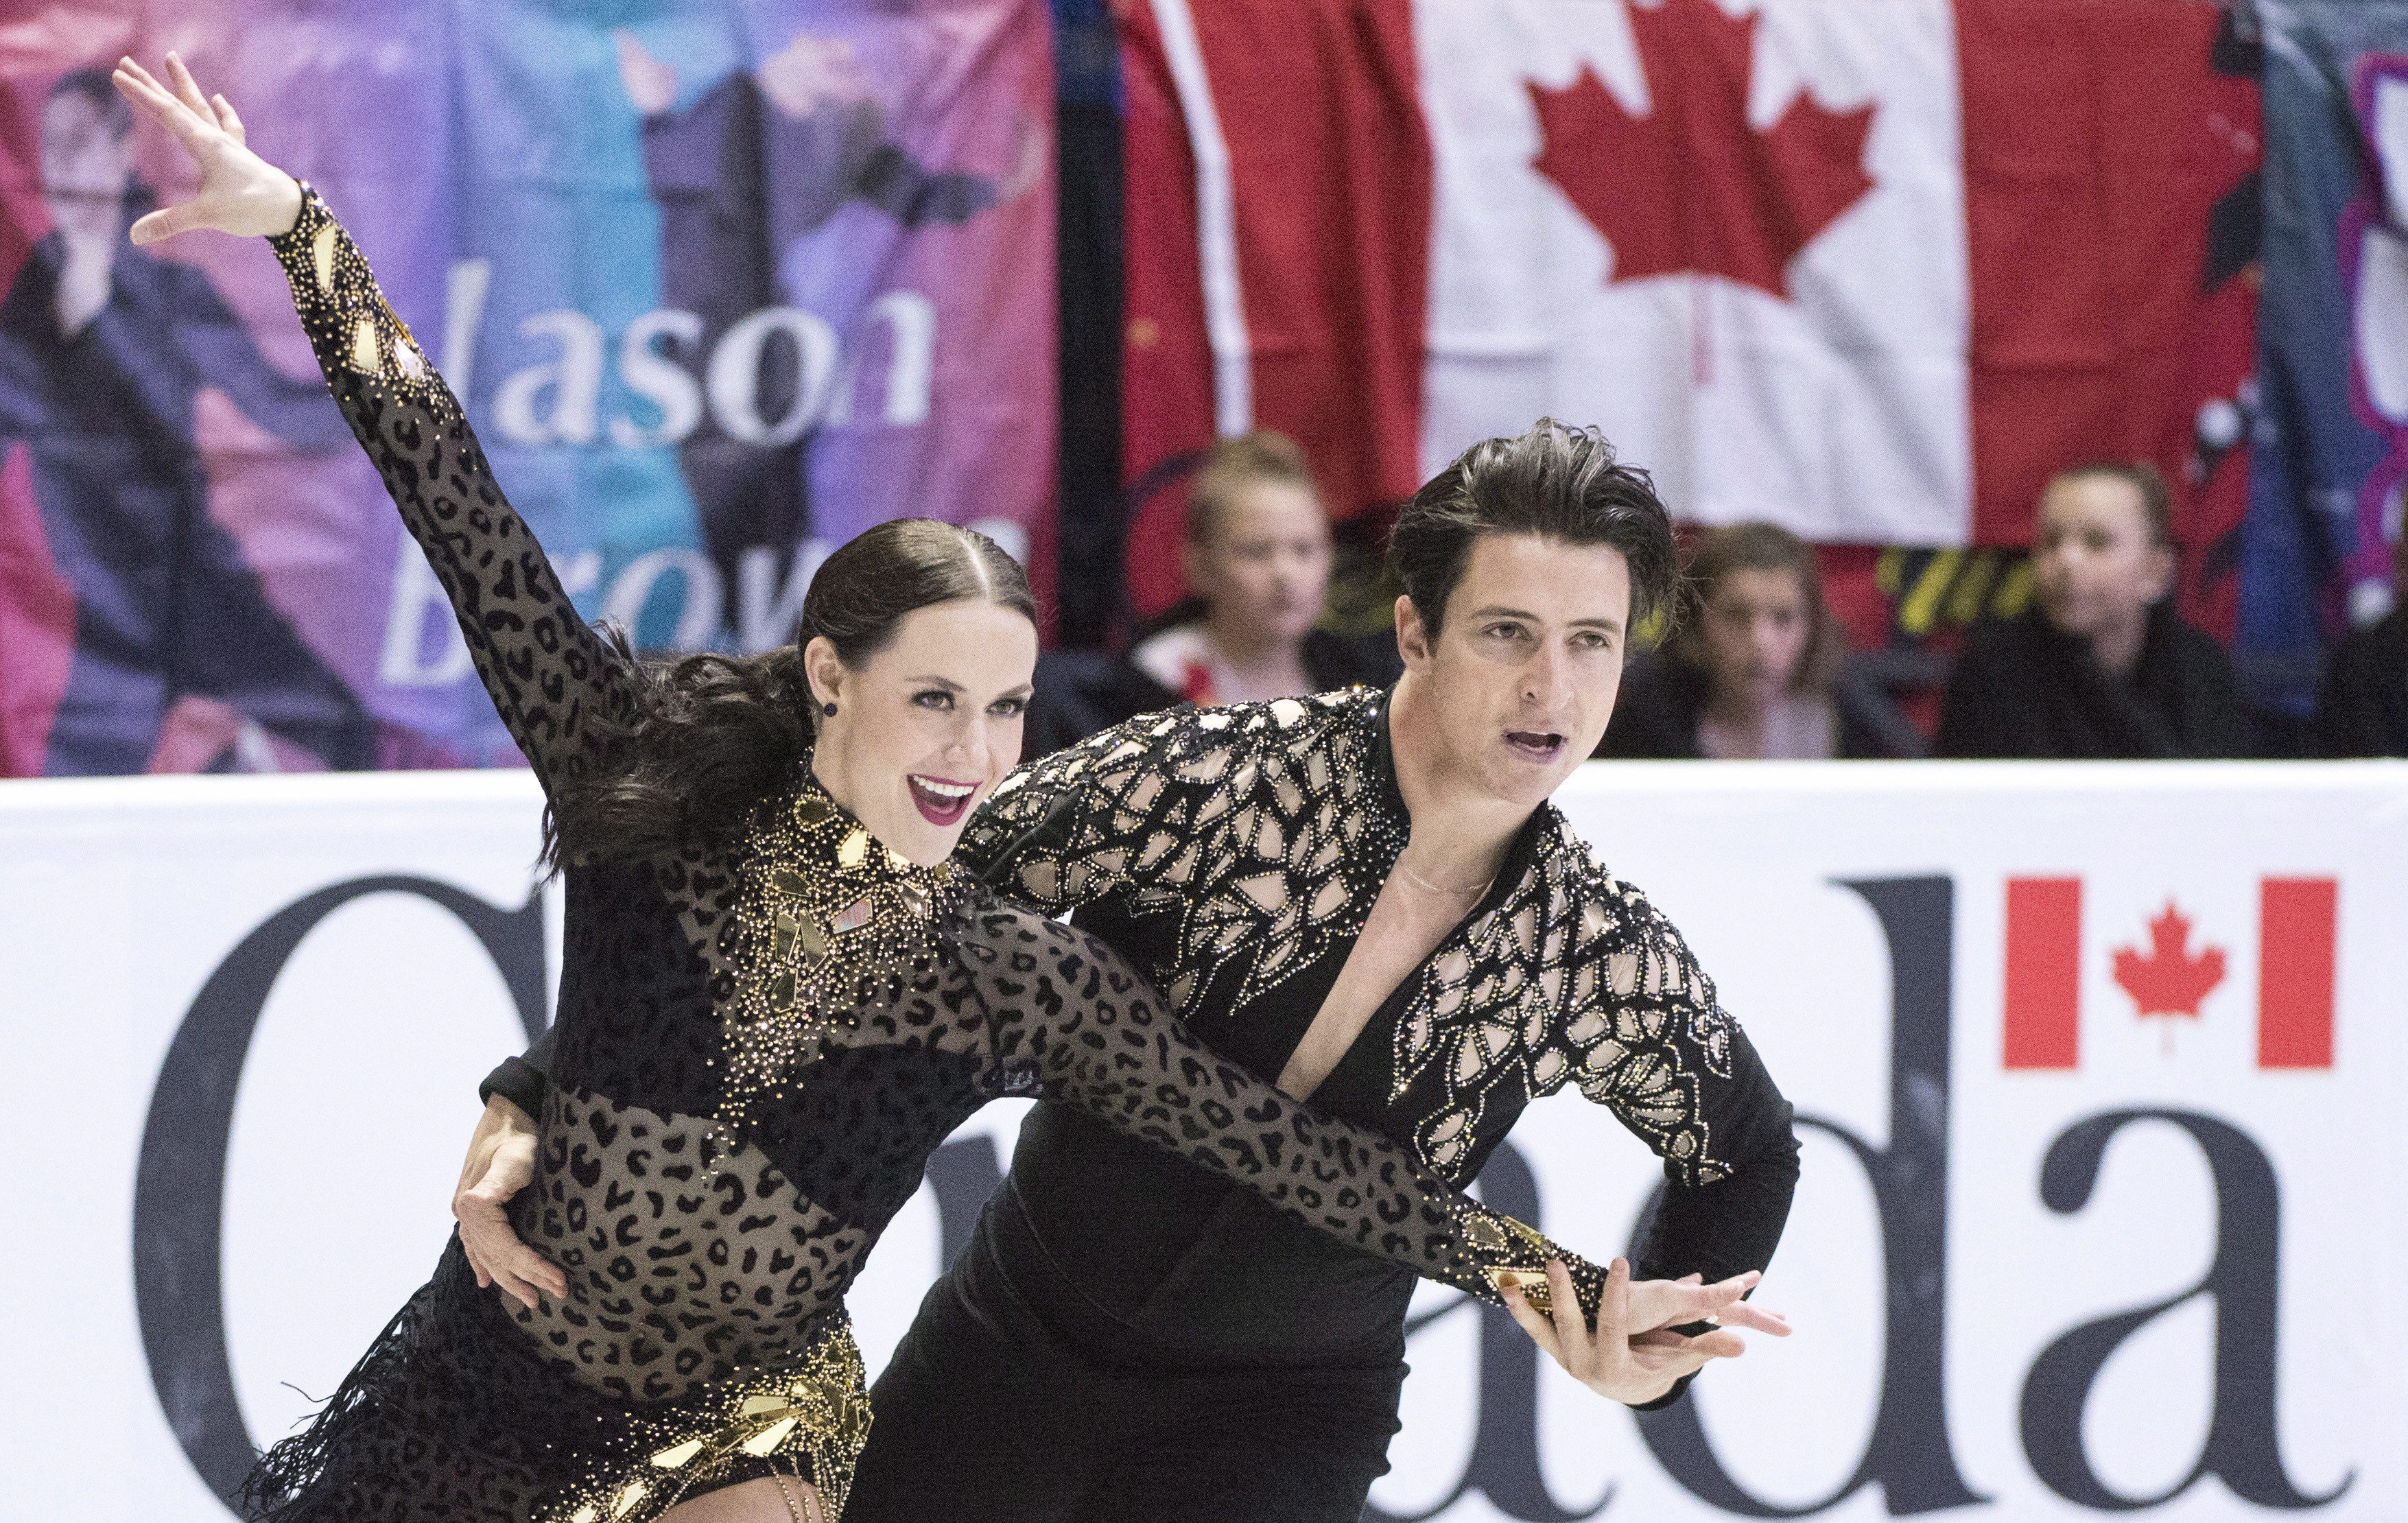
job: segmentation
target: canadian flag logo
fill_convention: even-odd
[[[2082,879],[2010,877],[2005,885],[2004,1067],[2010,1070],[2070,1070],[2079,1067],[2084,957]],[[2338,884],[2334,878],[2266,878],[2259,879],[2257,1061],[2260,1070],[2332,1068]],[[2112,976],[2137,1018],[2161,1022],[2170,1052],[2174,1021],[2200,1019],[2202,1002],[2227,980],[2227,950],[2200,934],[2175,897],[2168,897],[2160,912],[2116,940],[2112,955]]]

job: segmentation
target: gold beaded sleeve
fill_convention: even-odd
[[[289,280],[295,306],[334,397],[449,596],[479,674],[497,711],[549,792],[590,765],[594,753],[624,727],[634,700],[630,676],[577,612],[531,530],[504,496],[456,399],[385,299],[365,258],[319,195],[304,184],[302,209],[292,230],[268,240]]]

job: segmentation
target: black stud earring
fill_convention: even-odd
[[[838,708],[832,702],[822,703],[821,710],[824,716],[830,717],[836,716]]]

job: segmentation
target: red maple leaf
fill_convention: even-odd
[[[1727,16],[1713,0],[1666,0],[1658,7],[1632,6],[1629,14],[1653,105],[1646,116],[1632,116],[1588,68],[1560,92],[1528,81],[1544,144],[1534,164],[1613,247],[1612,283],[1680,273],[1716,276],[1787,299],[1787,266],[1799,251],[1875,186],[1861,162],[1875,108],[1871,104],[1836,114],[1799,93],[1768,132],[1754,129],[1746,116],[1758,16]]]
[[[2199,1017],[2200,1002],[2225,977],[2225,953],[2219,948],[2205,945],[2195,955],[2187,949],[2192,924],[2170,900],[2161,915],[2148,922],[2152,944],[2146,955],[2130,946],[2116,950],[2114,956],[2114,980],[2135,999],[2137,1015]]]

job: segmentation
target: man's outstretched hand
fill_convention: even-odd
[[[568,1288],[565,1272],[523,1242],[508,1219],[508,1202],[533,1180],[538,1129],[516,1104],[497,1095],[490,1099],[472,1137],[452,1205],[464,1248],[480,1287],[496,1284],[531,1310],[538,1310],[538,1297],[566,1298]]]
[[[1609,1269],[1593,1332],[1584,1315],[1569,1269],[1559,1259],[1547,1264],[1552,1316],[1540,1313],[1517,1287],[1501,1290],[1508,1309],[1529,1336],[1572,1376],[1601,1395],[1628,1405],[1641,1405],[1666,1395],[1677,1382],[1715,1358],[1738,1358],[1746,1346],[1734,1329],[1747,1328],[1774,1336],[1788,1336],[1791,1329],[1780,1315],[1751,1306],[1742,1299],[1761,1277],[1753,1272],[1708,1286],[1694,1274],[1682,1279],[1633,1282],[1627,1261],[1617,1257]],[[1718,1324],[1713,1330],[1691,1337],[1672,1329],[1698,1321]]]

